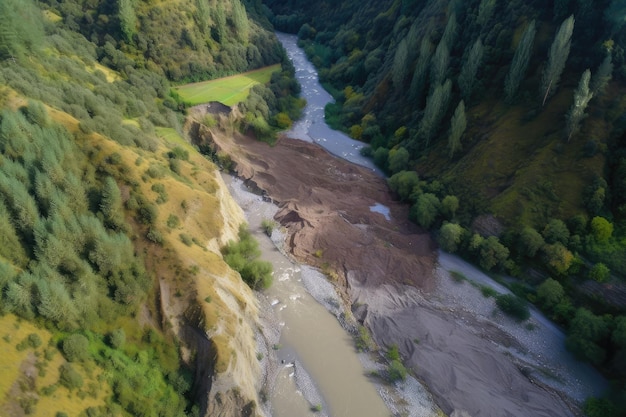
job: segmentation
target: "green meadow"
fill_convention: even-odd
[[[213,101],[217,101],[225,105],[231,106],[246,99],[250,90],[254,85],[261,84],[265,84],[270,81],[272,73],[280,70],[280,63],[270,66],[236,75],[203,82],[193,83],[177,87],[175,89],[184,101],[191,105],[196,105]]]

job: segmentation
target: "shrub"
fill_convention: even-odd
[[[541,306],[546,309],[551,310],[557,306],[563,299],[565,295],[565,292],[561,284],[557,281],[551,278],[547,278],[537,289],[537,298]]]
[[[156,229],[151,227],[148,231],[146,235],[147,239],[153,242],[158,244],[162,244],[163,240],[163,237],[161,233]]]
[[[153,225],[156,221],[158,217],[158,210],[157,206],[142,199],[139,202],[139,207],[138,212],[140,221],[145,224]]]
[[[604,242],[608,241],[612,234],[614,229],[613,224],[606,219],[599,216],[597,216],[592,219],[591,223],[591,227],[594,238],[599,242]]]
[[[176,146],[170,151],[167,154],[170,159],[178,159],[187,161],[189,158],[189,152],[179,146]]]
[[[116,349],[117,349],[123,346],[126,338],[124,330],[120,328],[115,330],[110,333],[108,338],[110,346]]]
[[[69,362],[73,362],[82,361],[89,357],[89,343],[88,339],[84,336],[80,334],[72,334],[63,341],[62,346],[62,351],[64,355]]]
[[[589,272],[589,278],[598,282],[602,283],[608,281],[610,275],[610,271],[608,267],[602,263],[598,263],[593,266]]]
[[[31,348],[35,348],[40,347],[42,343],[41,339],[38,334],[34,333],[30,333],[27,338],[28,344]]]
[[[175,215],[174,214],[170,214],[168,217],[167,221],[166,223],[168,227],[172,229],[178,227],[180,223],[180,219]]]
[[[179,175],[181,174],[181,169],[182,165],[179,159],[170,159],[169,166],[170,170],[175,173]]]
[[[530,317],[530,312],[528,308],[527,303],[522,299],[513,294],[503,294],[496,297],[496,303],[499,308],[506,314],[514,318],[519,321],[524,321]]]
[[[146,174],[152,178],[159,179],[165,177],[165,169],[163,166],[155,164],[151,164],[148,169],[147,168]]]
[[[400,356],[398,347],[396,344],[392,344],[389,349],[386,355],[387,357],[390,361],[398,361],[400,360]]]
[[[401,380],[405,380],[407,375],[407,371],[403,364],[398,360],[392,360],[388,367],[388,377],[391,382],[395,382]]]
[[[184,234],[180,234],[179,236],[181,240],[184,244],[188,246],[192,246],[193,242],[193,240],[190,235]]]
[[[59,379],[59,383],[64,386],[71,390],[81,388],[83,385],[83,380],[82,376],[78,373],[70,363],[66,363],[61,365],[59,369],[60,373]]]
[[[271,237],[273,231],[276,226],[276,222],[272,220],[266,219],[264,219],[261,224],[261,227],[264,232],[267,236]]]
[[[374,345],[370,334],[368,330],[363,325],[359,325],[358,329],[358,333],[356,337],[356,347],[358,351],[365,352],[371,350]]]
[[[605,398],[599,398],[589,397],[585,402],[583,406],[583,410],[585,415],[589,417],[613,417],[619,415],[615,406],[611,402],[611,401]]]

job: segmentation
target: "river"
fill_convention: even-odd
[[[364,147],[364,143],[353,139],[341,132],[332,129],[326,124],[324,111],[326,104],[331,103],[335,100],[320,84],[317,71],[312,63],[307,58],[305,53],[297,44],[297,36],[283,33],[275,33],[285,49],[295,68],[295,75],[301,86],[301,97],[305,99],[307,104],[300,119],[294,123],[291,129],[285,133],[289,137],[316,143],[323,147],[333,154],[349,161],[369,168],[382,175],[381,171],[376,167],[371,159],[360,154],[360,150]]]
[[[237,179],[225,177],[232,195],[244,210],[250,229],[259,243],[263,259],[272,263],[274,271],[274,284],[258,296],[266,299],[264,304],[269,305],[277,316],[281,327],[280,341],[275,347],[278,358],[279,372],[270,395],[272,417],[315,416],[326,415],[336,417],[383,417],[391,415],[368,373],[375,368],[366,369],[360,359],[353,339],[341,326],[336,316],[341,314],[340,300],[333,287],[320,272],[309,267],[295,263],[276,247],[282,243],[282,237],[275,234],[274,242],[262,231],[261,222],[271,219],[277,210],[276,206],[247,190],[243,183]],[[312,292],[326,307],[313,298]],[[327,308],[334,310],[335,315],[331,314]]]
[[[380,417],[399,414],[392,403],[384,404],[380,394],[389,400],[389,389],[375,383],[376,379],[368,375],[379,367],[371,362],[362,363],[350,336],[340,325],[336,317],[320,304],[335,310],[339,302],[337,296],[321,274],[310,268],[297,264],[277,250],[275,244],[261,233],[260,222],[272,218],[276,207],[242,189],[241,182],[230,185],[232,193],[245,210],[251,228],[260,242],[264,259],[271,261],[275,271],[273,287],[261,295],[277,316],[282,330],[279,343],[275,347],[279,360],[279,370],[270,396],[271,412],[274,417],[325,415],[349,417],[364,416]],[[400,303],[383,306],[397,308],[393,317],[381,315],[382,328],[397,324],[396,320],[406,314],[406,319],[394,335],[404,349],[411,348],[412,356],[408,359],[438,393],[438,400],[446,400],[450,409],[465,403],[477,410],[489,404],[491,411],[483,415],[499,415],[510,404],[518,408],[510,415],[550,415],[550,401],[540,388],[529,386],[528,381],[515,367],[505,367],[507,358],[517,355],[504,346],[494,347],[482,332],[482,326],[469,328],[460,312],[474,311],[485,322],[493,319],[494,300],[482,297],[479,291],[469,287],[459,287],[448,278],[442,280],[442,287],[454,294],[434,293],[444,303],[422,299],[424,309],[414,302],[421,296],[404,299],[404,294],[393,295]],[[296,68],[296,75],[302,86],[302,95],[308,101],[302,118],[287,135],[321,145],[333,154],[376,171],[370,160],[359,154],[362,144],[325,126],[323,111],[325,104],[332,99],[319,84],[316,71],[297,46],[295,35],[277,34]],[[549,327],[545,337],[554,337],[559,349],[553,353],[567,360],[558,364],[560,358],[553,359],[561,371],[553,387],[578,402],[588,394],[598,395],[605,382],[587,365],[571,360],[571,355],[562,350],[563,334],[543,317],[534,313],[533,329],[520,327],[514,323],[509,324],[524,333],[521,338],[543,341],[543,328]],[[451,345],[446,335],[427,337],[435,328],[429,330],[425,315],[415,324],[415,316],[428,313],[459,335],[458,344],[474,338],[465,348]],[[476,269],[447,254],[441,261],[444,270],[458,269],[470,277]],[[431,416],[436,409],[429,402],[428,395],[423,395],[425,400],[418,400],[419,406],[403,413],[413,416]],[[495,376],[515,383],[518,388],[537,390],[530,398],[523,392],[507,392]],[[547,345],[543,345],[528,358],[519,358],[526,364],[537,361],[539,371],[545,363],[541,358]],[[540,395],[547,402],[537,405],[544,408],[529,409],[526,401]],[[374,204],[369,209],[388,217],[386,207]],[[468,371],[465,385],[454,382],[464,369]],[[416,325],[423,326],[421,337],[409,336]],[[450,370],[450,380],[440,377],[442,364]],[[492,397],[482,401],[478,396],[484,386]],[[490,363],[509,373],[492,373]],[[418,386],[409,397],[414,398],[422,391]],[[485,374],[481,381],[474,375],[479,371]],[[317,301],[308,292],[312,290],[318,293]],[[506,323],[493,324],[505,331]],[[533,376],[542,379],[540,372],[533,371]],[[374,300],[381,299],[374,289]],[[564,410],[557,415],[572,415]],[[373,308],[371,317],[375,318],[377,313]],[[482,311],[474,308],[480,303]],[[472,362],[480,356],[482,361]],[[427,368],[435,364],[430,373]],[[419,349],[412,348],[418,342]]]

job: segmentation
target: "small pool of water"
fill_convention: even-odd
[[[370,211],[382,214],[387,220],[391,220],[389,207],[379,203],[377,203],[369,207]]]

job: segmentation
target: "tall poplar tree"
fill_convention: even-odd
[[[444,41],[440,41],[437,47],[431,63],[430,84],[430,90],[433,91],[438,86],[442,84],[443,80],[445,80],[450,58],[449,54],[449,50]]]
[[[593,96],[593,92],[590,91],[589,84],[591,76],[590,70],[588,68],[582,75],[577,89],[574,95],[574,101],[566,117],[566,130],[568,143],[571,138],[574,135],[580,130],[580,123],[586,116],[585,111],[589,102]]]
[[[237,36],[240,41],[244,43],[248,43],[249,31],[249,23],[245,7],[239,0],[232,0],[232,17],[235,30]]]
[[[457,151],[461,150],[462,146],[461,143],[461,139],[464,133],[467,126],[467,122],[465,112],[465,107],[464,102],[465,101],[461,100],[458,105],[451,120],[451,124],[450,133],[448,139],[448,145],[449,157],[452,158]]]
[[[548,60],[543,72],[542,77],[541,91],[543,100],[541,105],[545,105],[546,100],[553,94],[557,87],[560,78],[565,66],[570,51],[571,41],[574,25],[574,17],[572,15],[563,22],[559,28],[549,51]]]
[[[484,51],[484,47],[479,37],[474,43],[467,56],[467,58],[462,68],[457,80],[463,99],[469,101],[475,85],[476,74],[482,62]]]
[[[426,36],[421,42],[419,55],[412,78],[409,93],[411,100],[416,103],[421,103],[422,99],[422,95],[425,87],[428,70],[430,64],[432,53],[432,45]]]
[[[496,4],[497,0],[481,0],[480,5],[479,3],[477,22],[482,28],[490,21],[494,11]]]
[[[456,40],[456,36],[458,31],[458,25],[455,13],[452,13],[449,18],[446,27],[442,36],[441,42],[442,42],[447,46],[448,50],[452,50],[454,46]]]
[[[437,132],[443,117],[447,111],[451,89],[452,82],[448,79],[447,79],[444,84],[441,84],[436,87],[430,97],[428,98],[423,117],[418,128],[418,136],[423,140],[424,148],[428,148],[431,140]]]
[[[408,48],[406,39],[402,39],[397,47],[395,52],[391,74],[394,87],[396,91],[401,92],[403,88],[404,81],[407,76],[408,68]]]
[[[505,80],[505,99],[510,102],[516,94],[520,84],[523,80],[529,63],[534,41],[536,30],[535,21],[533,20],[525,30],[518,45],[511,63],[511,66]]]
[[[127,41],[131,41],[134,34],[136,29],[136,25],[137,21],[136,16],[134,9],[132,0],[119,0],[118,5],[118,15],[120,22],[120,28],[123,35]]]

